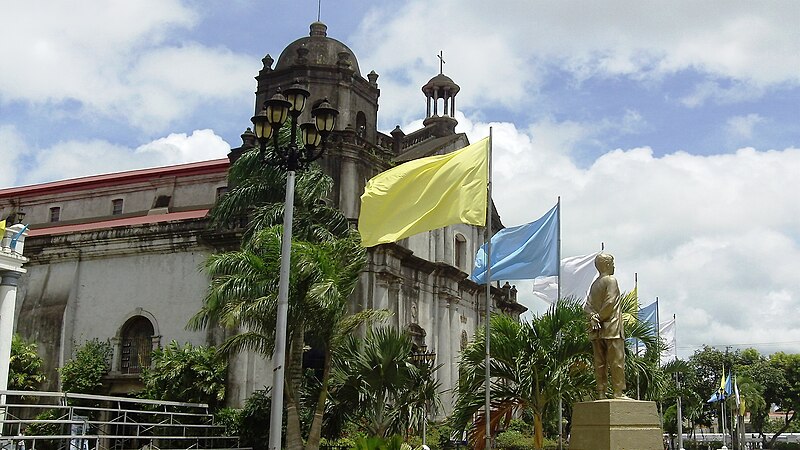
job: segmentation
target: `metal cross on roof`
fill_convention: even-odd
[[[446,63],[443,58],[443,51],[440,50],[440,54],[436,56],[440,59],[440,74],[443,74],[443,64],[445,64]]]

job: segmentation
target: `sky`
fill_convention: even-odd
[[[475,142],[493,130],[494,200],[506,227],[536,220],[562,198],[562,256],[593,253],[602,247],[615,256],[618,282],[624,291],[632,289],[636,272],[642,306],[658,298],[661,320],[677,315],[678,356],[685,358],[704,344],[735,350],[752,346],[763,352],[800,352],[800,180],[800,1],[657,2],[496,0],[490,4],[473,0],[405,1],[321,0],[320,13],[330,36],[347,44],[355,53],[363,75],[374,69],[380,76],[379,130],[389,132],[398,124],[408,133],[421,126],[426,104],[420,87],[439,72],[439,51],[445,56],[444,72],[462,86],[457,98],[458,129]],[[7,169],[0,174],[0,188],[90,175],[225,157],[231,146],[236,148],[254,110],[255,77],[267,52],[276,59],[286,44],[306,35],[319,10],[317,0],[83,0],[79,2],[35,0],[5,3],[0,18],[0,147]],[[524,281],[518,283],[520,301],[536,315],[547,308]]]

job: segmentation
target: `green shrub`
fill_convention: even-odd
[[[162,349],[153,350],[151,366],[142,372],[142,380],[145,385],[144,395],[150,399],[208,404],[213,409],[222,404],[225,394],[227,364],[214,347],[196,346],[187,343],[181,347],[175,340]]]
[[[66,392],[92,394],[100,394],[102,387],[102,377],[109,372],[112,350],[109,341],[102,341],[95,339],[87,341],[76,349],[74,357],[59,369],[62,390]]]
[[[498,434],[495,439],[495,447],[499,449],[518,450],[533,450],[535,449],[533,436],[527,435],[515,430],[509,430]]]
[[[271,405],[271,393],[269,388],[254,391],[247,400],[241,413],[240,432],[241,447],[250,447],[254,450],[263,450],[267,448],[269,436]]]
[[[46,379],[41,369],[43,362],[42,358],[37,354],[37,345],[34,343],[26,343],[18,334],[14,334],[12,338],[11,355],[10,354],[8,388],[10,390],[36,390]]]
[[[232,408],[222,408],[215,412],[214,417],[214,423],[217,425],[221,425],[225,427],[225,435],[230,436],[239,436],[241,431],[242,409]]]

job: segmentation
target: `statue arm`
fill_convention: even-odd
[[[604,292],[602,304],[598,312],[601,322],[609,321],[618,313],[620,292],[617,281],[613,276],[607,276],[603,281],[603,290]]]
[[[591,330],[597,330],[601,328],[600,321],[600,317],[598,312],[594,309],[590,303],[589,299],[588,297],[584,305],[584,311],[588,318]]]

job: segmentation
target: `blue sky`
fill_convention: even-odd
[[[596,251],[602,241],[617,258],[618,278],[626,291],[638,271],[643,304],[659,297],[663,316],[678,315],[679,355],[686,356],[699,345],[753,344],[763,351],[800,351],[796,313],[800,308],[800,244],[800,207],[795,197],[800,184],[800,3],[793,1],[744,2],[559,2],[499,0],[492,3],[468,1],[322,1],[322,16],[330,36],[343,41],[355,52],[363,75],[375,69],[381,90],[379,124],[385,133],[399,123],[407,133],[420,126],[426,104],[419,87],[438,72],[438,52],[444,51],[444,71],[462,87],[457,100],[459,128],[474,140],[486,135],[491,124],[495,137],[495,199],[506,226],[538,219],[561,195],[564,256]],[[267,52],[276,59],[287,43],[306,35],[317,14],[317,1],[228,0],[224,1],[143,0],[132,2],[87,0],[70,5],[50,0],[7,4],[0,19],[0,52],[5,58],[0,75],[0,140],[7,165],[18,169],[0,174],[0,186],[15,186],[85,175],[222,157],[238,140],[252,115],[256,75]],[[546,308],[526,291],[528,282],[520,282],[521,299],[535,312]]]

